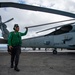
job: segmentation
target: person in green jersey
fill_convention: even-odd
[[[10,32],[8,40],[8,44],[9,48],[11,51],[11,68],[14,68],[14,70],[19,72],[20,71],[18,67],[19,59],[19,58],[21,51],[21,46],[22,42],[21,37],[22,36],[26,35],[28,31],[28,28],[26,26],[26,31],[23,33],[19,32],[19,25],[17,24],[15,24],[13,29],[15,30],[11,32]],[[14,64],[15,62],[15,66]]]

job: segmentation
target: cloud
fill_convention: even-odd
[[[20,4],[25,4],[25,0],[18,0],[17,2],[22,3]]]

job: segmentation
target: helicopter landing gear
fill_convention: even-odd
[[[38,50],[41,50],[41,48],[38,48]]]
[[[37,48],[33,48],[34,52],[36,49]]]
[[[57,54],[57,52],[56,47],[53,51],[53,54]]]

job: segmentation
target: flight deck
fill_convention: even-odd
[[[58,52],[58,53],[57,55],[53,55],[52,52],[22,52],[20,58],[19,64],[20,72],[17,72],[13,70],[15,69],[11,69],[10,66],[10,55],[6,52],[0,52],[0,75],[75,75],[75,53],[73,52],[74,53],[70,52],[72,53],[68,52]]]

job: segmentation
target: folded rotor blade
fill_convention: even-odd
[[[5,23],[9,22],[15,18],[12,18],[4,22]]]
[[[31,26],[27,27],[30,28],[42,26],[53,24],[62,22],[71,21],[75,20],[75,19],[70,19],[66,20],[54,22],[42,24]]]
[[[56,14],[65,16],[75,18],[75,14],[69,12],[58,10],[48,8],[35,6],[24,4],[17,3],[11,2],[0,2],[0,8],[5,7],[13,7],[23,9],[31,10],[35,11],[39,11],[43,12]]]
[[[67,24],[66,24],[54,27],[43,30],[36,32],[37,33],[43,32],[49,30],[60,27],[65,26],[70,24],[74,24],[75,22]]]
[[[0,15],[0,23],[2,23],[2,19]]]

